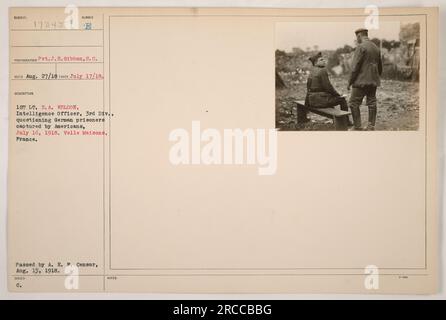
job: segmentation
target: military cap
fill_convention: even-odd
[[[310,57],[309,59],[312,63],[314,66],[315,64],[320,57],[322,57],[322,56],[321,52],[319,52],[315,54]]]
[[[363,32],[368,33],[368,29],[362,28],[360,28],[356,30],[355,31],[356,36],[358,33],[362,33]]]

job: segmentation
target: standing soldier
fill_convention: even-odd
[[[382,73],[382,63],[380,50],[368,37],[368,30],[362,28],[355,31],[358,44],[354,53],[351,76],[348,85],[348,90],[353,87],[349,103],[351,110],[354,123],[354,130],[362,130],[360,108],[364,95],[366,98],[366,103],[368,107],[368,123],[367,130],[374,130],[375,126],[377,111],[376,91],[380,83],[380,77]]]

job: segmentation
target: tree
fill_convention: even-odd
[[[379,47],[380,47],[381,44],[379,43],[381,42],[380,39],[376,38],[371,39],[372,42]]]
[[[411,23],[403,24],[401,25],[401,29],[399,35],[400,40],[403,41],[408,41],[414,39],[418,39],[420,36],[420,25],[417,21],[416,23]]]
[[[286,56],[286,52],[282,50],[277,49],[275,52],[275,55],[278,56]]]

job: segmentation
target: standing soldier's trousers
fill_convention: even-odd
[[[377,86],[365,86],[363,87],[353,87],[352,92],[350,99],[349,104],[351,110],[354,123],[355,129],[361,129],[361,116],[359,108],[362,102],[364,97],[366,97],[366,104],[368,107],[368,130],[374,130],[375,126],[377,111],[377,107],[376,92]]]

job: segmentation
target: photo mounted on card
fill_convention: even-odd
[[[438,8],[277,9],[219,8],[92,8],[71,6],[56,8],[11,8],[9,17],[10,59],[8,202],[8,285],[15,292],[296,293],[379,293],[432,294],[438,289],[438,173],[437,168]]]

